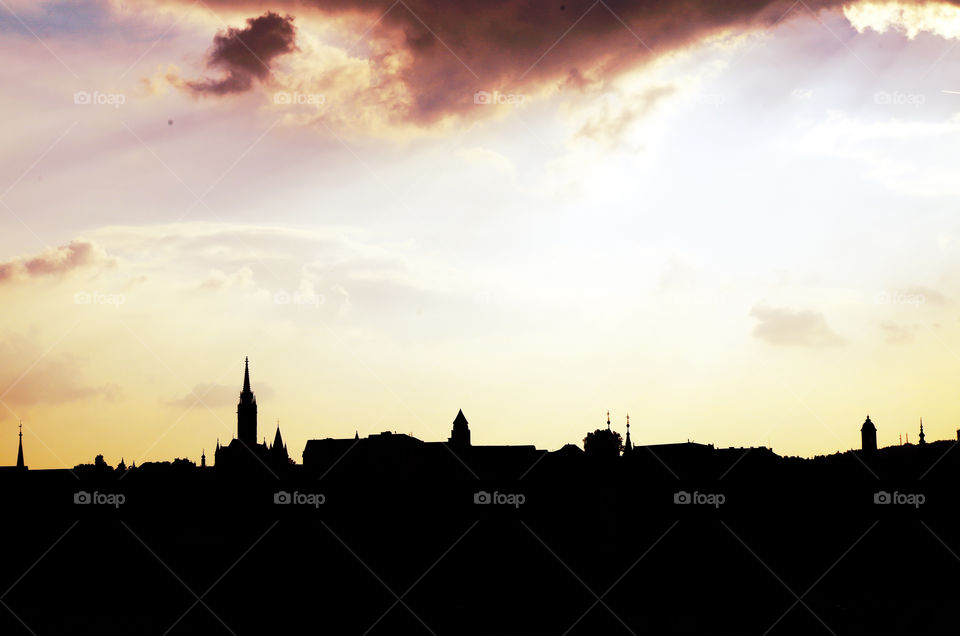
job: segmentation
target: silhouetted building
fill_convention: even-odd
[[[450,445],[456,448],[465,448],[470,447],[471,441],[470,432],[467,421],[461,409],[460,409],[453,423],[451,434],[448,441]]]
[[[257,407],[256,398],[250,387],[249,370],[249,359],[245,357],[245,366],[243,386],[240,396],[237,409],[237,418],[238,422],[237,431],[237,438],[251,446],[256,445],[257,429]]]
[[[872,453],[877,451],[876,427],[868,415],[861,429],[862,451]]]
[[[286,445],[282,438],[278,421],[273,443],[270,448],[270,451],[272,462],[277,465],[289,464],[289,456]]]
[[[922,417],[920,420],[920,428],[918,445],[924,445],[926,444],[925,440],[925,436],[923,428]]]
[[[303,466],[311,473],[322,476],[337,466],[337,471],[356,470],[358,475],[373,472],[399,474],[435,474],[446,472],[450,474],[470,474],[487,478],[511,477],[517,478],[530,468],[546,451],[536,449],[533,445],[512,446],[490,445],[473,445],[467,419],[460,409],[454,421],[448,441],[426,442],[410,435],[387,431],[360,439],[358,432],[354,438],[329,438],[308,440],[303,451]]]
[[[249,372],[249,362],[248,357],[245,361],[243,385],[239,398],[237,413],[237,436],[227,446],[221,446],[218,440],[215,452],[215,467],[235,472],[275,472],[289,465],[289,457],[283,443],[278,424],[273,446],[268,447],[265,440],[261,443],[256,443],[257,427],[257,407],[256,398],[251,388]],[[202,465],[205,465],[205,457],[202,457]]]

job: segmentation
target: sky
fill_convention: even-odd
[[[928,439],[954,439],[960,426],[960,179],[960,5],[935,2],[640,2],[625,0],[452,3],[435,0],[148,0],[0,1],[0,136],[0,464],[14,464],[19,420],[31,468],[72,467],[102,453],[111,464],[199,457],[234,436],[245,355],[259,403],[259,436],[272,439],[277,421],[295,460],[307,439],[393,431],[445,440],[458,409],[464,409],[476,444],[531,444],[553,451],[604,425],[607,409],[621,434],[629,412],[634,443],[703,442],[725,447],[767,445],[781,455],[813,456],[857,447],[866,414],[877,424],[880,446],[915,440],[921,416]]]

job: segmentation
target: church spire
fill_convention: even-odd
[[[279,424],[279,420],[278,418],[275,436],[273,443],[273,447],[284,447],[284,445],[281,434]]]
[[[630,422],[629,413],[626,416],[626,436],[624,446],[623,454],[626,455],[633,451],[633,446],[630,437]]]
[[[609,431],[611,426],[610,417],[610,413],[608,409],[607,412],[607,428]]]
[[[19,424],[19,441],[18,454],[16,468],[20,470],[24,470],[25,468],[23,452],[22,439],[22,419]]]
[[[925,441],[925,436],[923,428],[922,417],[920,419],[920,426],[919,439],[918,444],[923,446],[926,442]]]
[[[257,407],[256,398],[251,389],[249,373],[249,359],[245,357],[245,365],[243,387],[239,400],[237,411],[238,420],[237,433],[237,439],[251,447],[256,446],[257,428]]]

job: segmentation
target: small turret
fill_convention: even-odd
[[[468,422],[460,408],[453,423],[450,437],[448,440],[449,445],[463,448],[470,447],[471,443],[471,434],[469,429]]]

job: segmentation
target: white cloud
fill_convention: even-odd
[[[863,32],[868,29],[881,33],[894,30],[904,33],[908,38],[913,39],[922,32],[928,32],[947,39],[960,39],[960,7],[944,2],[909,3],[893,2],[861,2],[843,7],[844,15],[858,32]]]
[[[750,315],[760,321],[753,329],[754,337],[774,345],[811,346],[826,346],[842,344],[843,340],[828,324],[822,313],[811,310],[794,310],[757,305],[751,310]]]
[[[458,153],[461,157],[470,163],[478,165],[490,166],[501,172],[511,174],[515,173],[515,167],[512,161],[505,156],[495,151],[477,146],[460,150]]]
[[[952,167],[960,161],[960,114],[943,121],[929,122],[898,118],[870,121],[834,111],[823,121],[808,127],[803,131],[796,148],[800,151],[858,161],[867,167],[865,175],[896,191],[923,197],[960,194],[960,184]]]

